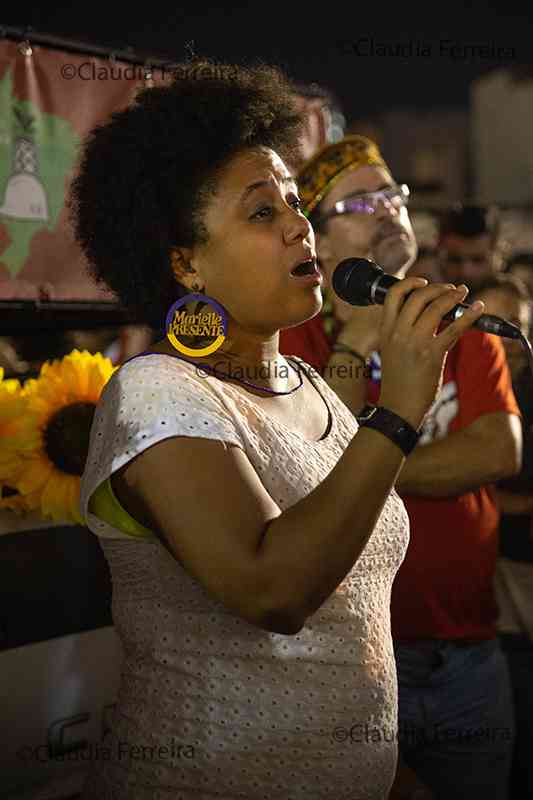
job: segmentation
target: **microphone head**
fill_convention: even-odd
[[[347,258],[340,262],[333,272],[332,281],[333,290],[343,300],[353,305],[364,306],[373,304],[371,297],[371,288],[374,283],[384,272],[376,263],[368,259],[360,258]]]

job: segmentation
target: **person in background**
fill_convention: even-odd
[[[13,377],[23,381],[29,378],[37,378],[43,363],[48,360],[60,359],[72,351],[74,346],[69,331],[60,331],[45,331],[8,337],[7,341],[10,347],[11,359],[9,363],[10,368],[8,377]]]
[[[98,327],[91,329],[82,329],[72,330],[67,333],[73,350],[75,348],[81,351],[86,350],[93,354],[100,353],[109,358],[114,343],[120,335],[120,327]],[[113,365],[117,363],[114,358],[111,358]]]
[[[400,753],[409,770],[399,768],[394,797],[405,797],[409,780],[416,779],[429,786],[439,800],[458,798],[502,800],[507,797],[507,783],[512,751],[513,713],[508,669],[496,635],[497,609],[492,589],[498,541],[498,511],[489,485],[519,470],[521,437],[519,414],[501,341],[472,329],[448,353],[442,389],[423,422],[421,439],[395,484],[409,511],[411,537],[407,553],[393,583],[391,614],[399,687]],[[298,182],[305,212],[315,229],[317,248],[331,302],[330,318],[323,314],[280,334],[280,352],[298,354],[313,362],[359,420],[371,413],[365,404],[378,404],[381,397],[381,359],[378,350],[382,306],[354,307],[336,297],[329,288],[336,265],[346,257],[371,258],[394,276],[402,278],[416,259],[416,242],[407,209],[408,188],[397,184],[375,144],[365,137],[351,136],[320,151],[299,171]],[[480,727],[500,730],[500,736],[471,738],[469,731]]]
[[[515,254],[508,260],[504,271],[521,279],[527,286],[531,297],[533,297],[533,252],[519,252]]]
[[[36,377],[39,372],[41,365],[47,358],[60,358],[68,352],[69,344],[68,333],[60,331],[46,331],[33,334],[12,335],[0,337],[0,368],[4,369],[6,378],[15,378],[23,381],[27,378]],[[20,279],[0,281],[0,301],[33,300],[53,300],[55,294],[54,285],[47,281],[39,284]]]
[[[17,352],[13,337],[4,336],[0,338],[0,369],[4,369],[4,378],[17,378],[30,370],[30,366],[28,362],[23,360]]]
[[[517,475],[497,483],[497,496],[502,515],[500,522],[500,553],[506,557],[533,562],[533,543],[530,536],[533,507],[533,383],[524,348],[519,340],[502,338],[503,343],[512,377],[514,392],[521,411],[524,441],[521,471]],[[530,336],[531,322],[531,297],[525,284],[512,274],[496,275],[482,284],[472,295],[472,299],[481,299],[485,304],[487,313],[495,314],[517,325],[526,337]]]
[[[501,235],[500,215],[497,207],[490,207],[458,204],[445,213],[440,223],[439,258],[440,272],[443,280],[456,283],[463,282],[469,287],[471,293],[488,278],[502,270],[504,263],[506,244]]]
[[[147,325],[124,325],[119,328],[117,338],[105,349],[104,354],[111,359],[114,365],[121,364],[130,358],[144,351],[158,339],[158,333],[153,328]]]
[[[419,247],[417,259],[409,270],[410,277],[418,276],[426,278],[430,282],[436,282],[441,280],[438,252],[436,248],[430,247]]]
[[[533,696],[531,690],[531,677],[533,673],[533,549],[532,529],[533,509],[533,381],[524,349],[519,341],[502,338],[513,380],[513,388],[522,413],[523,436],[524,440],[522,466],[519,475],[497,483],[496,495],[502,514],[500,520],[500,557],[497,587],[501,614],[504,621],[500,639],[509,664],[513,692],[516,724],[516,737],[510,782],[512,798],[533,797],[533,764],[531,758],[531,742],[533,738]],[[472,298],[484,300],[486,312],[502,317],[516,324],[529,339],[531,332],[531,296],[525,284],[512,272],[491,278],[480,286]],[[510,584],[518,585],[522,590],[514,593]]]
[[[339,100],[332,91],[315,83],[307,84],[296,82],[292,83],[293,95],[296,110],[303,116],[303,122],[298,159],[293,161],[291,165],[297,169],[326,144],[336,141],[343,137],[346,123]]]

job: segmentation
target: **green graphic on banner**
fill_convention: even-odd
[[[54,115],[42,112],[29,101],[21,101],[14,97],[11,71],[9,68],[0,83],[0,224],[6,227],[10,243],[4,252],[0,254],[0,261],[6,266],[12,277],[17,277],[29,255],[31,241],[34,235],[44,228],[54,230],[65,200],[66,180],[74,164],[80,139],[68,121]]]

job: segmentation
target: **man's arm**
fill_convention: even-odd
[[[342,352],[333,352],[325,368],[323,377],[331,388],[355,416],[362,410],[366,402],[367,381],[366,370],[361,361],[348,353]],[[341,307],[338,318],[344,323],[336,342],[345,345],[354,350],[366,359],[377,349],[379,341],[379,335],[382,306],[377,306],[351,308],[347,311]],[[334,298],[334,305],[339,303]]]
[[[366,369],[360,360],[345,352],[333,352],[325,368],[323,377],[330,387],[354,415],[358,414],[364,406],[366,401],[366,388],[367,382]],[[367,358],[366,353],[360,354]]]
[[[396,483],[396,489],[401,493],[432,497],[455,496],[516,474],[520,470],[522,453],[522,431],[519,417],[506,410],[480,414],[466,427],[430,444],[417,447],[407,459]],[[365,406],[367,382],[362,364],[348,353],[332,353],[323,377],[352,413],[356,414]],[[366,358],[376,349],[379,341],[380,305],[351,310],[339,335],[338,342],[346,344]],[[485,391],[495,397],[503,391],[495,387],[492,373],[498,380],[507,369],[501,343],[487,341],[495,337],[485,337],[485,346],[480,359],[479,341],[471,343],[477,347],[471,358],[469,350],[465,357],[468,363],[468,390],[471,382],[479,392],[479,379],[483,379]],[[347,377],[345,371],[348,366],[350,370]],[[474,356],[478,359],[477,371]]]
[[[458,495],[515,474],[520,470],[522,437],[520,418],[516,415],[501,411],[481,416],[466,428],[448,435],[441,440],[417,447],[407,459],[396,483],[396,488],[399,493],[433,497],[444,497]]]

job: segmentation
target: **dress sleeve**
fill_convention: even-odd
[[[210,385],[208,379],[199,377],[190,365],[162,356],[135,358],[115,372],[104,389],[96,409],[90,435],[88,454],[80,489],[80,511],[88,526],[97,536],[122,537],[124,533],[104,522],[88,511],[88,502],[95,489],[115,472],[143,451],[159,441],[176,436],[211,439],[223,442],[225,446],[238,446],[245,451],[245,442],[239,424]]]

